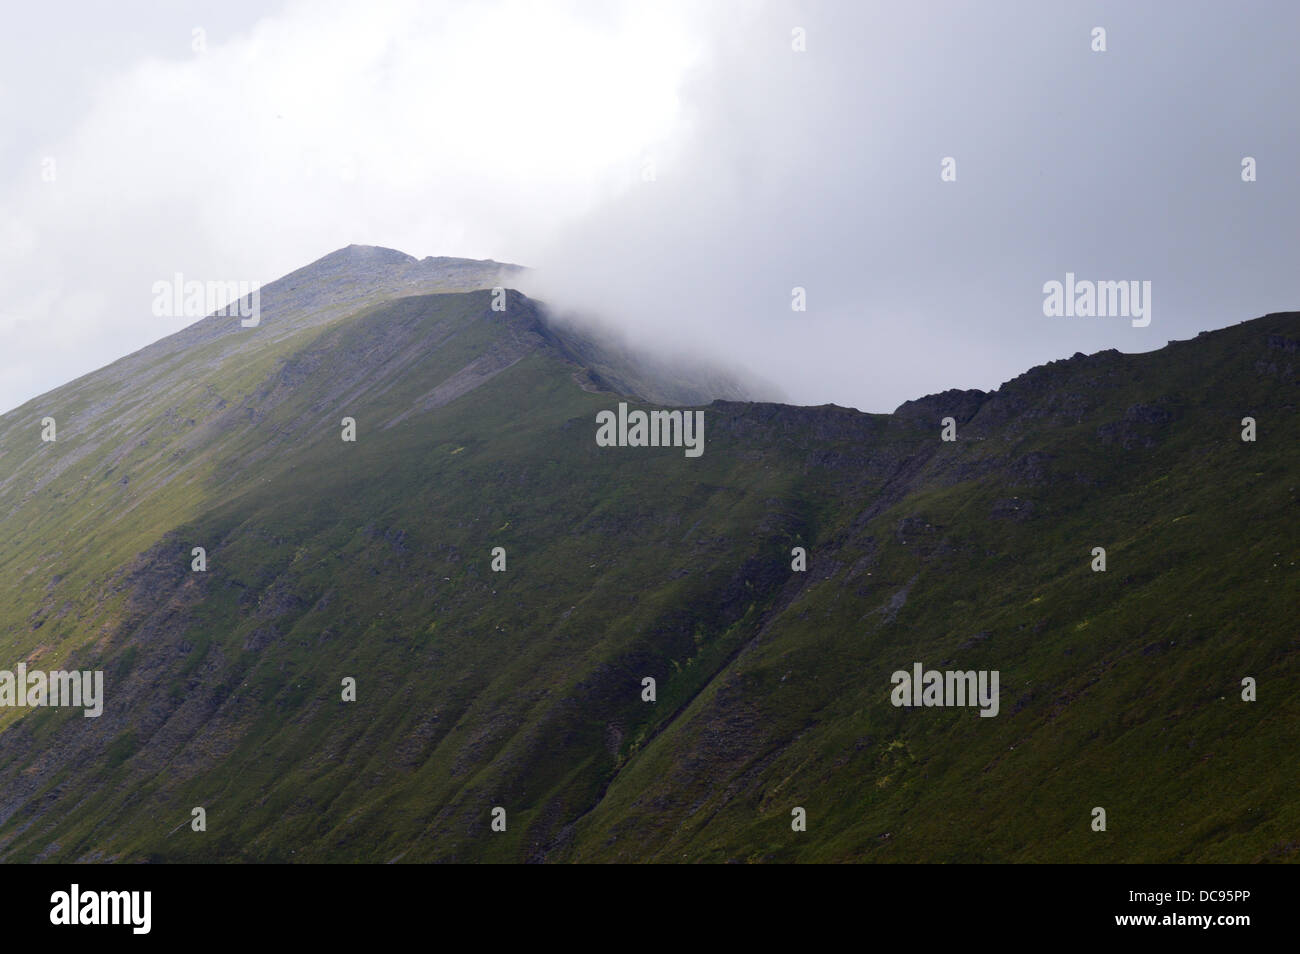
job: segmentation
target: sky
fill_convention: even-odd
[[[708,357],[754,371],[794,402],[888,411],[908,399],[953,387],[991,389],[1037,363],[1108,348],[1135,353],[1274,311],[1300,309],[1300,55],[1300,3],[1270,2],[731,2],[548,0],[120,3],[28,4],[6,11],[0,66],[0,412],[176,331],[192,318],[153,315],[153,283],[173,278],[265,283],[349,243],[389,246],[413,254],[490,258],[533,266],[526,290],[560,310],[598,316],[644,347]],[[1046,283],[1138,281],[1149,317],[1045,315]]]

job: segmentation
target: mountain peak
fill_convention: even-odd
[[[350,244],[323,257],[317,264],[329,261],[342,261],[358,264],[400,265],[416,262],[415,257],[396,249],[378,246]]]

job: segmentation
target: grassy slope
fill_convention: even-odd
[[[1300,819],[1297,799],[1296,611],[1297,453],[1294,379],[1257,370],[1267,331],[1296,331],[1293,318],[1271,319],[1139,357],[1100,356],[1057,387],[1057,394],[1095,394],[1096,409],[1080,425],[1039,428],[1010,445],[978,417],[961,431],[972,443],[945,446],[928,482],[860,530],[850,520],[831,528],[800,599],[615,785],[581,830],[579,858],[875,860],[1227,861],[1295,856]],[[972,710],[897,709],[888,704],[889,673],[918,661],[941,668],[999,668],[1004,709],[996,719],[978,719]],[[1096,422],[1122,419],[1127,408],[1166,395],[1178,417],[1148,428],[1153,447],[1101,447]],[[1035,453],[1054,454],[1043,475],[1011,478],[1015,465],[945,487],[964,463],[1001,456],[1011,465]],[[914,578],[907,602],[892,623],[870,611]],[[994,516],[996,502],[1016,495],[1036,505],[1027,519]],[[1254,445],[1240,443],[1238,419],[1253,413],[1270,432]],[[1108,547],[1109,572],[1091,573],[1088,555],[1095,544]],[[810,832],[790,832],[792,805],[808,808]],[[1261,702],[1240,701],[1240,678],[1257,677]],[[726,771],[682,771],[683,752]],[[1109,811],[1105,836],[1088,827],[1094,805]],[[745,712],[750,731],[725,735],[738,710]],[[849,568],[864,554],[870,571]]]
[[[544,348],[452,403],[383,428],[437,383],[517,330],[485,318],[483,293],[410,300],[286,342],[224,387],[249,418],[214,412],[211,457],[137,503],[143,519],[104,523],[116,473],[86,456],[7,519],[0,606],[10,657],[103,662],[110,702],[101,720],[53,710],[0,713],[0,779],[6,783],[0,849],[8,859],[309,860],[542,859],[865,860],[1245,860],[1295,857],[1296,645],[1295,377],[1267,334],[1296,335],[1296,317],[1271,317],[1144,356],[1101,355],[1035,370],[963,417],[957,444],[939,442],[937,420],[958,397],[935,398],[890,418],[834,409],[722,404],[706,410],[708,450],[697,460],[670,449],[597,449],[592,418],[617,399],[576,387],[572,367]],[[912,665],[1001,670],[1002,715],[889,706],[889,672]],[[1241,444],[1237,422],[1247,412],[1260,418],[1260,442]],[[809,547],[810,572],[790,573],[789,548]],[[1240,676],[1259,679],[1260,702],[1239,702]],[[340,415],[358,418],[359,443],[338,440]],[[209,572],[188,572],[192,545],[208,548]],[[639,701],[642,675],[660,680],[656,705]],[[493,805],[509,809],[508,832],[487,831]],[[790,832],[791,806],[808,808],[809,832]],[[1108,573],[1088,571],[1094,545],[1108,547]],[[207,807],[207,833],[186,827],[192,805]],[[1089,831],[1092,806],[1107,807],[1110,831]],[[508,572],[489,572],[491,547],[507,547]],[[358,678],[358,702],[339,702],[342,677]],[[32,630],[33,605],[44,600],[49,621]],[[36,452],[74,455],[73,441]]]

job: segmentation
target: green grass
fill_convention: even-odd
[[[620,398],[581,390],[562,355],[544,346],[452,402],[388,424],[482,354],[509,347],[528,326],[487,312],[487,292],[407,298],[281,338],[267,350],[228,356],[219,340],[158,365],[159,397],[125,397],[91,377],[35,402],[75,421],[78,410],[118,401],[115,429],[36,446],[25,408],[0,418],[0,461],[18,475],[1,490],[0,612],[4,658],[105,667],[108,702],[101,720],[44,710],[0,712],[0,853],[10,860],[100,858],[162,861],[1226,861],[1295,860],[1296,646],[1296,378],[1258,371],[1270,334],[1296,336],[1296,316],[1272,316],[1146,355],[1055,364],[1010,384],[946,445],[934,420],[726,402],[706,408],[706,451],[597,448],[593,417]],[[888,675],[912,665],[1000,670],[1002,713],[892,707]],[[1100,432],[1136,405],[1165,401],[1173,420]],[[193,417],[205,440],[150,435]],[[1259,443],[1242,445],[1237,421],[1248,412],[1261,419]],[[793,545],[809,548],[809,572],[790,572]],[[191,547],[207,548],[208,573],[189,572]],[[343,415],[358,419],[359,442],[339,441]],[[1244,675],[1259,679],[1259,702],[1239,700]],[[189,831],[190,808],[207,808],[208,832]],[[1108,572],[1090,572],[1091,547],[1107,548]],[[508,572],[488,570],[493,546],[507,548]],[[510,813],[505,834],[487,828],[495,805]],[[790,831],[792,807],[808,809],[808,832]],[[658,680],[658,702],[641,702],[642,677]],[[1088,827],[1095,805],[1108,810],[1106,834]],[[357,702],[340,702],[340,681],[357,679]],[[998,503],[1016,497],[1033,502],[1028,517]],[[121,472],[150,490],[124,496]]]

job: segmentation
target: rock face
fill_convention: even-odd
[[[993,392],[951,391],[907,402],[891,415],[738,400],[736,381],[652,362],[551,323],[541,305],[512,290],[496,312],[491,291],[515,267],[350,246],[265,287],[259,328],[213,317],[0,417],[0,665],[104,671],[104,714],[0,707],[0,856],[8,860],[976,860],[1049,861],[1254,860],[1291,857],[1299,819],[1284,751],[1300,713],[1285,691],[1239,701],[1243,676],[1273,687],[1295,683],[1297,392],[1292,359],[1300,315],[1271,315],[1143,355],[1081,355],[1031,370]],[[693,460],[674,448],[597,447],[596,413],[669,396],[704,407],[705,453]],[[999,715],[891,706],[890,673],[915,665],[1000,672]],[[1086,813],[1100,802],[1126,825],[1125,839],[1090,840]],[[207,807],[206,838],[185,839],[190,808]],[[508,807],[509,831],[488,834],[488,811]],[[808,831],[789,831],[793,805],[807,808]],[[58,441],[39,440],[43,416],[58,419]],[[1241,441],[1244,416],[1258,420],[1258,440]],[[957,440],[939,440],[942,418],[955,418]],[[1107,571],[1092,571],[1093,547],[1106,548]],[[807,570],[792,570],[793,548],[805,548]]]

